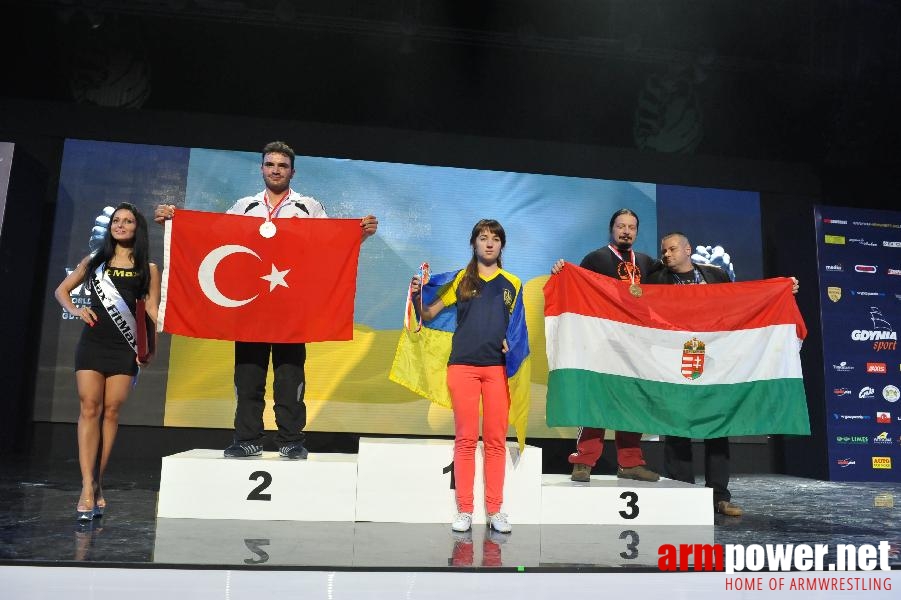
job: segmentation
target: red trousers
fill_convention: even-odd
[[[448,365],[447,381],[452,401],[455,421],[454,469],[456,501],[459,512],[473,513],[474,498],[475,452],[479,436],[479,408],[481,399],[482,411],[482,436],[484,451],[485,504],[488,515],[499,511],[503,500],[506,453],[506,436],[508,427],[509,397],[505,366],[482,367],[463,365]]]
[[[577,451],[569,455],[569,463],[574,464],[585,464],[593,467],[602,455],[605,429],[584,427],[579,429],[579,435],[577,439]],[[628,468],[646,464],[640,445],[641,433],[616,431],[615,436],[615,442],[617,450],[617,459],[619,467]]]

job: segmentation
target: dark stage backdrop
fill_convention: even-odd
[[[371,212],[380,218],[379,233],[362,246],[356,303],[354,342],[311,344],[308,361],[309,430],[318,431],[423,435],[452,435],[452,413],[419,398],[386,379],[402,323],[406,284],[420,262],[429,261],[436,272],[463,267],[469,258],[468,237],[472,225],[480,218],[496,218],[506,227],[508,243],[503,265],[523,279],[534,366],[529,437],[571,437],[574,431],[548,428],[543,421],[547,371],[544,354],[542,286],[552,261],[561,257],[573,262],[607,242],[609,217],[617,208],[630,207],[642,217],[637,250],[657,255],[658,235],[676,229],[689,235],[699,255],[732,262],[737,279],[754,279],[763,276],[759,193],[588,178],[307,156],[297,156],[294,190],[318,198],[333,217],[358,217]],[[107,207],[130,200],[149,215],[159,202],[195,209],[222,212],[238,198],[261,190],[258,153],[67,139],[62,162],[44,311],[34,416],[36,421],[71,422],[78,418],[71,363],[82,323],[68,318],[51,296],[55,285],[89,252],[91,240],[102,228]],[[234,404],[231,378],[232,344],[164,335],[154,364],[142,372],[134,395],[122,413],[121,423],[154,426],[232,428]],[[151,226],[152,256],[161,257],[162,227]],[[72,293],[76,304],[88,301],[80,288]],[[266,413],[267,428],[273,427],[271,410]]]

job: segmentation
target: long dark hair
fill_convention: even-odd
[[[457,301],[468,300],[478,295],[479,290],[481,286],[478,270],[478,260],[476,254],[474,245],[477,238],[482,232],[487,230],[490,234],[499,236],[502,250],[506,243],[506,237],[504,229],[498,221],[491,219],[482,219],[474,225],[470,239],[470,244],[473,248],[473,255],[465,270],[464,275],[456,291]],[[497,267],[502,268],[500,252],[499,251],[497,262]]]
[[[91,257],[87,266],[84,283],[90,289],[90,282],[96,269],[101,264],[106,263],[114,257],[116,243],[111,234],[112,219],[116,212],[123,209],[129,211],[134,215],[136,226],[133,245],[131,249],[132,258],[137,274],[139,286],[138,297],[143,297],[147,295],[149,288],[149,243],[148,228],[146,219],[133,204],[124,201],[116,207],[110,219],[110,225],[105,232],[101,246]]]

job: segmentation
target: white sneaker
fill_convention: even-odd
[[[500,533],[509,533],[512,531],[512,527],[507,519],[507,515],[503,513],[498,512],[488,516],[489,526],[492,529]]]
[[[459,512],[455,517],[451,525],[452,530],[456,532],[465,532],[471,530],[472,518],[472,513]]]

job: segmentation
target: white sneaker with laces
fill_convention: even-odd
[[[471,530],[472,518],[472,513],[459,512],[455,517],[451,525],[452,530],[456,532],[465,532]]]
[[[500,533],[509,533],[512,531],[512,527],[508,521],[506,514],[498,512],[487,516],[488,518],[490,528]]]

